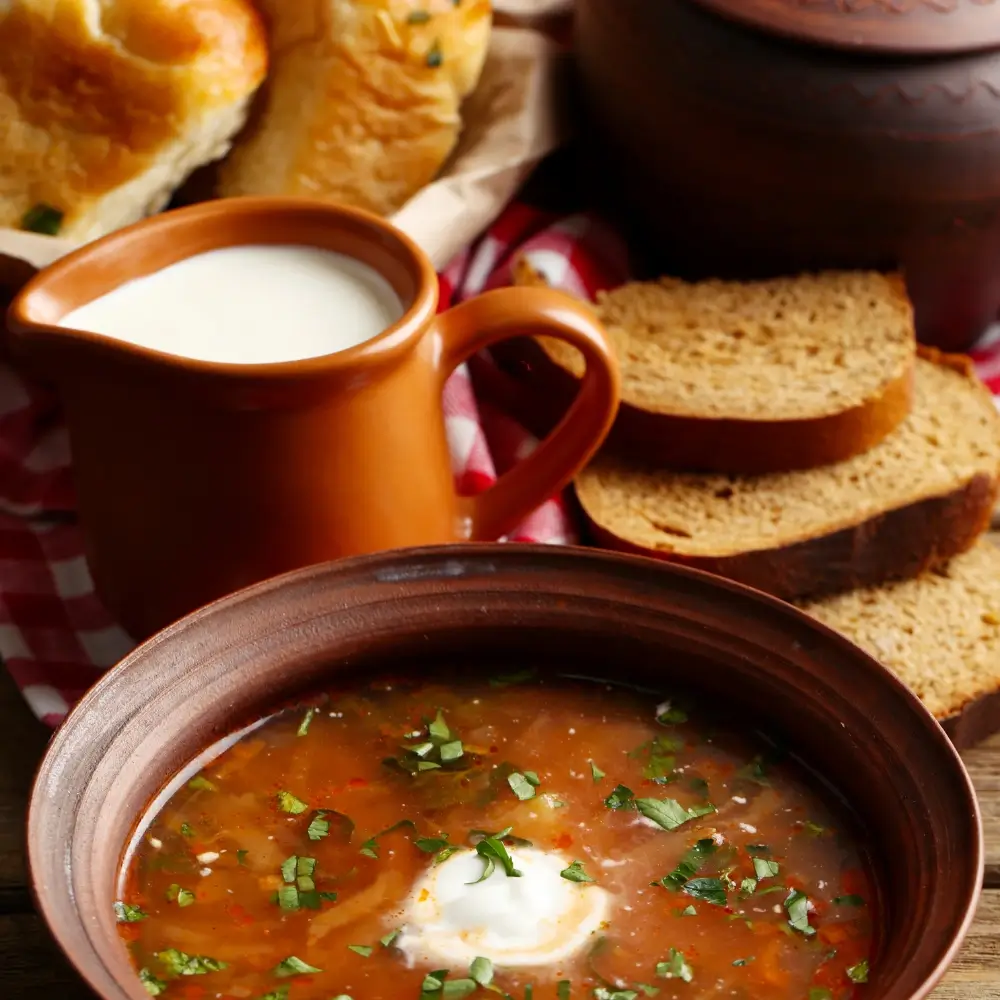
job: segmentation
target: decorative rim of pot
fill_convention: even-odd
[[[728,19],[766,32],[802,42],[855,51],[904,55],[930,55],[957,54],[1000,48],[1000,0],[692,0],[696,4]]]

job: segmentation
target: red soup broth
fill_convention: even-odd
[[[280,712],[226,745],[198,771],[186,775],[166,803],[136,835],[122,877],[117,911],[121,935],[148,993],[171,1000],[442,1000],[496,994],[524,1000],[736,997],[757,1000],[845,1000],[863,995],[876,920],[873,885],[847,815],[828,787],[763,737],[725,725],[715,711],[600,682],[523,674],[471,679],[353,681],[306,706]],[[405,900],[434,894],[425,880],[460,863],[493,875],[482,885],[458,884],[470,894],[509,878],[527,892],[533,873],[507,874],[532,852],[553,856],[549,898],[596,893],[574,899],[582,905],[604,898],[607,909],[576,950],[553,961],[518,967],[484,951],[456,962],[423,960],[400,946],[421,927],[401,927]],[[489,907],[474,903],[475,920],[490,924]]]

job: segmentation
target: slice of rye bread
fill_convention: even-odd
[[[918,578],[875,588],[867,588],[801,605],[803,610],[856,643],[894,672],[925,703],[960,748],[970,746],[1000,729],[1000,548],[985,539],[941,569]]]
[[[602,454],[575,479],[576,494],[599,545],[691,565],[747,584],[784,599],[818,596],[919,575],[969,548],[989,524],[1000,472],[1000,418],[990,394],[976,377],[968,359],[921,348],[916,370],[916,398],[913,412],[896,431],[874,448],[847,461],[811,470],[751,476],[686,474],[667,471]]]
[[[622,404],[609,444],[616,453],[645,459],[672,469],[750,473],[803,469],[844,460],[874,447],[900,424],[911,408],[916,344],[912,308],[900,276],[860,271],[820,273],[748,283],[707,281],[691,284],[670,277],[647,283],[631,283],[599,295],[595,308],[615,347],[622,370]],[[583,357],[565,342],[540,337],[532,359],[537,380],[549,383],[540,393],[558,396],[563,410],[583,375]],[[521,265],[515,279],[522,283],[538,282],[529,265]]]

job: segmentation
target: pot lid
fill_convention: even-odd
[[[695,0],[699,5],[725,17],[765,31],[799,40],[832,47],[903,54],[944,54],[1000,47],[1000,0]]]

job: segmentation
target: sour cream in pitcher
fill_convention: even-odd
[[[280,363],[322,356],[360,345],[399,320],[405,309],[386,278],[363,262],[329,250],[299,245],[242,245],[202,253],[125,284],[64,316],[60,325],[190,359],[235,364]]]

